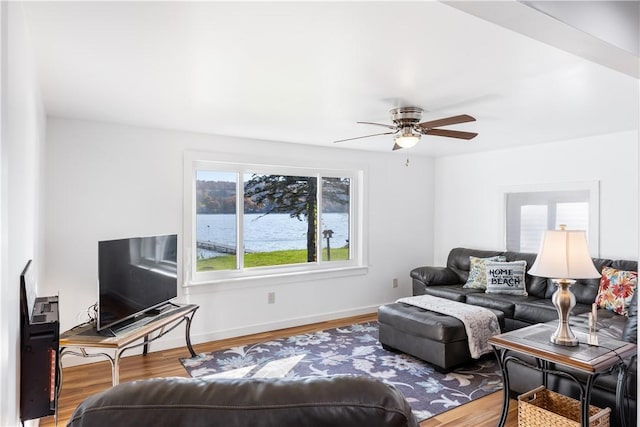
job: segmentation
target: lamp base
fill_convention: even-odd
[[[565,346],[578,346],[578,340],[569,328],[569,315],[572,309],[575,305],[575,297],[569,289],[576,280],[564,279],[553,280],[558,288],[552,296],[552,301],[558,312],[558,326],[556,330],[550,337],[550,341],[555,344]]]
[[[578,346],[579,343],[577,338],[573,334],[567,325],[564,329],[562,323],[555,332],[551,335],[550,340],[553,344],[565,346],[572,346],[570,347]]]

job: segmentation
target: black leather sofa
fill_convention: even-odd
[[[533,324],[557,321],[557,312],[551,301],[551,297],[556,288],[551,280],[526,274],[525,279],[528,296],[490,294],[480,290],[462,288],[468,278],[470,267],[470,256],[485,258],[501,255],[508,261],[527,260],[527,272],[535,260],[536,254],[505,251],[492,251],[463,248],[455,248],[450,251],[446,267],[421,267],[413,269],[410,274],[412,280],[414,296],[426,294],[484,307],[502,312],[504,319],[499,319],[503,332],[513,330]],[[599,336],[637,343],[637,291],[632,301],[628,317],[616,314],[607,310],[599,309],[597,327]],[[588,314],[595,299],[599,288],[599,279],[578,280],[571,288],[576,298],[576,305],[571,313],[570,324],[573,330],[588,331]],[[541,384],[542,376],[540,372],[517,364],[509,364],[512,396],[530,391]],[[617,374],[601,376],[596,380],[591,401],[595,406],[615,408],[615,393],[617,381]],[[627,425],[636,425],[636,370],[637,364],[635,360],[629,371],[626,390],[628,410]],[[579,397],[579,389],[571,380],[551,375],[549,381],[549,388],[575,398]],[[606,266],[622,270],[637,271],[638,261],[602,259],[592,259],[599,272]],[[611,415],[612,426],[621,425],[615,410]],[[420,345],[414,342],[414,346]]]
[[[188,378],[159,378],[123,383],[87,398],[74,410],[67,427],[137,427],[148,426],[197,427],[201,426],[218,427],[283,427],[287,426],[306,427],[350,427],[355,426],[384,427],[417,427],[417,423],[406,400],[397,389],[373,378],[354,376],[335,376],[292,379],[220,379],[212,380]]]

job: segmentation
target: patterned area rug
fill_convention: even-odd
[[[203,353],[193,358],[180,359],[190,376],[207,378],[284,377],[326,376],[338,374],[368,375],[392,384],[402,392],[410,404],[417,419],[421,421],[448,410],[501,389],[502,383],[497,363],[492,357],[483,358],[448,374],[438,373],[431,365],[407,355],[384,350],[378,342],[378,322],[367,322],[345,327],[320,331],[208,353]]]

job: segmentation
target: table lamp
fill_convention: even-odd
[[[559,319],[558,326],[555,332],[549,337],[552,343],[565,346],[578,346],[578,340],[569,328],[569,315],[575,304],[575,297],[569,287],[575,283],[575,279],[599,278],[601,274],[596,269],[589,253],[585,231],[577,230],[566,230],[564,225],[560,225],[560,230],[546,230],[536,259],[528,274],[542,277],[551,278],[558,288],[552,296],[552,301],[557,310]]]

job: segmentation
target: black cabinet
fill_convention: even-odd
[[[33,273],[30,260],[21,276],[20,290],[21,308],[20,389],[20,417],[22,421],[54,415],[56,411],[57,397],[57,386],[60,378],[58,358],[59,342],[58,297],[35,298],[35,283],[33,283]]]
[[[21,420],[27,420],[55,414],[56,406],[56,396],[58,377],[58,358],[59,324],[57,321],[40,325],[30,325],[26,329],[21,348],[21,367],[20,400]]]

